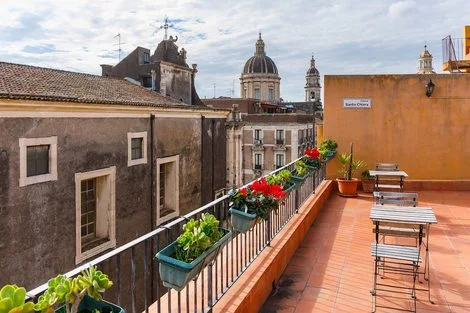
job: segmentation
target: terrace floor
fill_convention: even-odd
[[[344,198],[332,194],[285,270],[276,289],[263,306],[262,313],[281,312],[286,313],[333,312],[371,312],[371,291],[373,278],[373,259],[370,254],[370,245],[374,240],[369,213],[373,200],[371,195],[362,194],[357,198]],[[435,305],[427,302],[427,293],[418,291],[417,312],[470,312],[470,192],[436,191],[420,191],[419,196],[419,205],[432,207],[438,219],[438,224],[431,227],[430,238],[431,295]],[[402,296],[387,295],[383,297],[377,297],[378,303],[410,308],[410,301]],[[382,309],[377,308],[377,312],[399,312]]]

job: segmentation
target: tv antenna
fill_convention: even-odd
[[[214,94],[213,98],[215,99],[216,97],[216,83],[213,84],[214,90]]]
[[[119,32],[117,35],[112,38],[116,38],[117,36],[118,40],[118,47],[119,63],[121,60],[121,54],[122,48],[121,50],[121,45],[125,43],[122,43],[121,40],[121,35]]]

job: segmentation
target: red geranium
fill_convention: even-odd
[[[305,155],[307,155],[309,159],[313,159],[314,160],[319,158],[320,154],[316,147],[313,148],[305,150]]]

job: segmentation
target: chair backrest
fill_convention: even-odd
[[[399,164],[393,163],[376,163],[376,170],[379,171],[398,171],[399,169]]]
[[[418,206],[418,193],[410,193],[388,192],[374,192],[374,196],[377,204],[385,205],[386,204],[404,206]]]

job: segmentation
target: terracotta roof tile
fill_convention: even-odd
[[[124,80],[88,74],[10,63],[0,62],[0,98],[76,102],[89,103],[118,104],[144,106],[169,106],[186,107],[175,99],[160,95],[140,86],[136,85]]]

